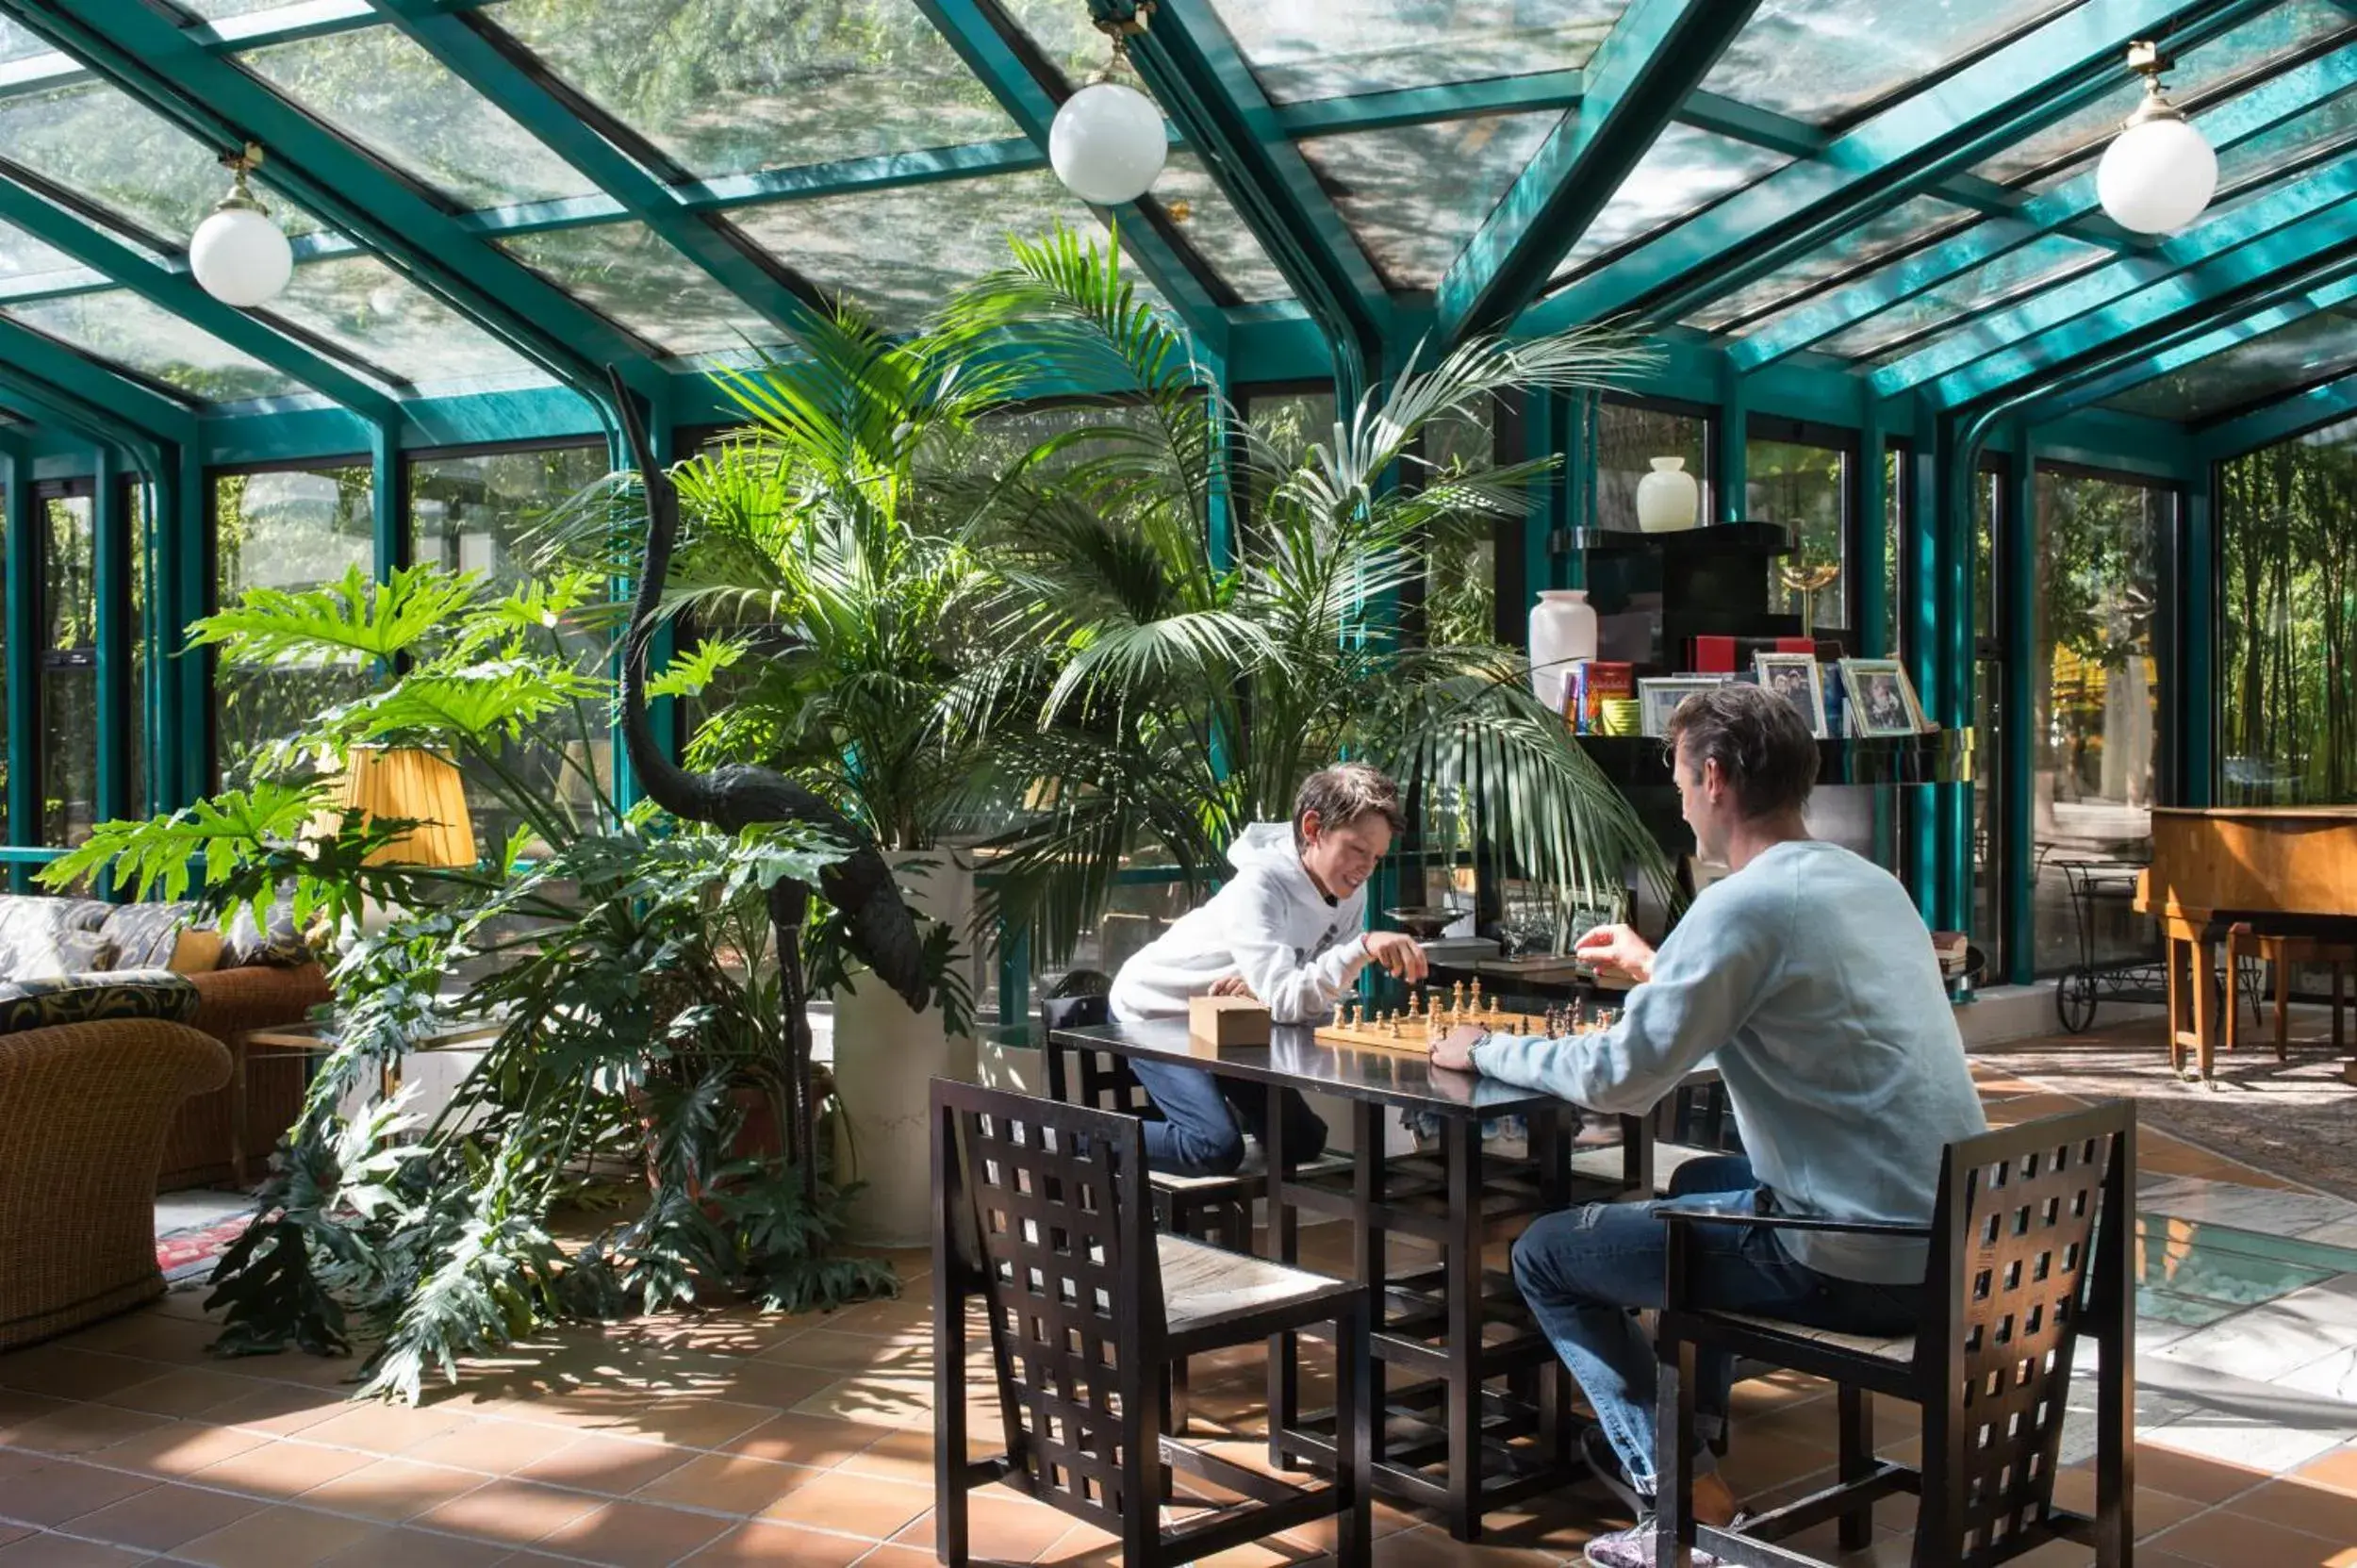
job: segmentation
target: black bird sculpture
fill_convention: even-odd
[[[655,745],[648,716],[646,659],[679,527],[678,491],[654,460],[635,399],[611,366],[607,372],[645,492],[649,521],[645,553],[624,650],[622,727],[627,757],[643,792],[672,815],[733,832],[753,824],[789,822],[812,827],[852,848],[850,855],[821,872],[818,888],[847,919],[853,953],[915,1010],[928,1006],[923,938],[873,837],[818,794],[769,769],[733,764],[700,775],[680,767]],[[780,959],[788,1056],[777,1073],[786,1104],[788,1156],[801,1167],[806,1197],[815,1197],[816,1166],[809,1025],[799,943],[809,911],[811,887],[789,879],[773,885],[767,900]]]

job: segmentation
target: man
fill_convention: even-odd
[[[1657,953],[1624,925],[1590,932],[1575,950],[1637,978],[1620,1022],[1599,1034],[1551,1041],[1454,1031],[1433,1048],[1436,1065],[1469,1068],[1598,1110],[1640,1114],[1672,1092],[1689,1070],[1713,1052],[1749,1155],[1699,1160],[1678,1171],[1668,1204],[1863,1221],[1929,1222],[1942,1145],[1986,1129],[1935,957],[1915,907],[1898,881],[1870,862],[1808,835],[1803,815],[1818,767],[1817,747],[1790,704],[1758,685],[1729,685],[1687,698],[1667,726],[1683,812],[1704,856],[1724,861],[1731,873],[1701,893]],[[1637,1527],[1591,1542],[1587,1556],[1598,1568],[1650,1568],[1655,1560],[1655,1354],[1633,1312],[1662,1304],[1667,1226],[1652,1202],[1589,1206],[1541,1217],[1513,1247],[1516,1282],[1599,1417],[1587,1449],[1592,1466],[1640,1512]],[[1926,1246],[1919,1240],[1727,1226],[1696,1227],[1697,1291],[1707,1303],[1839,1330],[1887,1335],[1912,1331],[1920,1312]],[[1722,1527],[1738,1519],[1737,1501],[1705,1452],[1695,1457],[1695,1515]],[[1721,1357],[1703,1369],[1697,1402],[1722,1419],[1732,1368]]]
[[[1261,999],[1277,1023],[1322,1019],[1371,960],[1408,981],[1423,980],[1427,966],[1423,950],[1404,933],[1364,932],[1365,884],[1404,823],[1396,784],[1367,764],[1344,763],[1310,775],[1297,791],[1291,821],[1248,826],[1228,852],[1235,878],[1121,966],[1108,999],[1117,1020],[1184,1015],[1195,995],[1240,995]],[[1132,1059],[1132,1070],[1165,1119],[1146,1123],[1146,1147],[1152,1168],[1187,1175],[1232,1174],[1244,1160],[1243,1135],[1214,1079],[1202,1069]],[[1312,1157],[1324,1149],[1327,1129],[1297,1093],[1284,1096],[1286,1147],[1294,1160]],[[1262,1136],[1261,1097],[1247,1097],[1237,1111]]]

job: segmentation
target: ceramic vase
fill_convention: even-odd
[[[1574,663],[1597,657],[1598,629],[1596,611],[1587,602],[1585,589],[1542,590],[1529,615],[1528,645],[1534,694],[1555,713],[1562,710],[1565,682]]]
[[[1640,530],[1649,533],[1679,531],[1696,526],[1700,500],[1699,484],[1693,475],[1685,471],[1683,457],[1670,456],[1650,458],[1652,471],[1640,478],[1636,494],[1636,505]]]

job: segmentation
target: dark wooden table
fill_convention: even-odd
[[[1570,1378],[1525,1307],[1508,1271],[1483,1267],[1482,1246],[1513,1237],[1531,1217],[1579,1201],[1652,1186],[1652,1131],[1644,1117],[1623,1117],[1623,1183],[1583,1181],[1571,1171],[1573,1108],[1558,1099],[1468,1073],[1434,1068],[1422,1054],[1327,1046],[1303,1026],[1277,1026],[1271,1045],[1211,1051],[1191,1044],[1183,1019],[1053,1031],[1050,1045],[1202,1067],[1224,1081],[1230,1095],[1261,1091],[1269,1097],[1267,1164],[1272,1174],[1290,1168],[1278,1099],[1286,1089],[1323,1093],[1349,1102],[1355,1152],[1350,1172],[1271,1180],[1268,1256],[1298,1262],[1298,1213],[1304,1209],[1348,1219],[1354,1227],[1354,1275],[1377,1292],[1371,1388],[1376,1410],[1374,1470],[1377,1491],[1403,1502],[1440,1509],[1457,1540],[1476,1540],[1483,1511],[1574,1480],[1584,1468],[1574,1457]],[[1268,1372],[1271,1459],[1279,1464],[1330,1464],[1335,1453],[1331,1412],[1301,1410],[1294,1340],[1273,1340]],[[1435,1153],[1383,1157],[1387,1114],[1396,1108],[1438,1113],[1443,1131]],[[1481,1149],[1483,1119],[1523,1115],[1530,1131],[1529,1155],[1513,1159]],[[1386,1265],[1386,1239],[1394,1232],[1435,1244],[1440,1263],[1395,1275]]]

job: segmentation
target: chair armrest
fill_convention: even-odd
[[[1927,1225],[1913,1225],[1891,1222],[1845,1222],[1808,1216],[1749,1213],[1665,1208],[1656,1211],[1662,1219],[1674,1223],[1704,1223],[1735,1224],[1786,1230],[1930,1238],[1933,1230]]]

